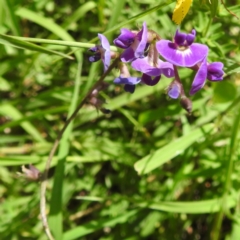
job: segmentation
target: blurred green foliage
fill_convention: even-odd
[[[197,41],[208,45],[210,49],[208,61],[224,61],[226,75],[223,82],[217,83],[207,82],[204,89],[191,98],[193,102],[193,112],[188,116],[177,101],[166,98],[165,89],[171,82],[164,77],[156,87],[138,86],[136,92],[132,95],[123,92],[122,88],[112,83],[116,72],[111,73],[106,79],[109,84],[108,89],[101,96],[106,99],[106,108],[112,110],[111,116],[105,116],[87,103],[64,135],[59,148],[58,154],[54,157],[50,173],[47,193],[50,228],[57,240],[84,239],[99,239],[103,240],[122,239],[154,239],[169,240],[216,239],[237,240],[240,235],[239,188],[240,160],[239,144],[240,94],[239,88],[240,82],[240,29],[239,20],[230,14],[219,1],[200,1],[196,0],[180,28],[187,32],[194,28],[197,32]],[[31,182],[19,177],[16,172],[21,171],[21,165],[33,164],[42,171],[53,142],[66,119],[89,89],[102,73],[102,67],[99,63],[90,64],[88,60],[89,55],[86,49],[43,43],[28,43],[24,40],[18,41],[5,36],[9,35],[39,39],[72,41],[84,43],[95,42],[97,34],[106,32],[111,42],[119,33],[120,27],[136,29],[146,20],[148,28],[160,33],[161,37],[171,39],[177,27],[171,20],[175,1],[131,0],[127,1],[113,0],[88,1],[84,0],[0,0],[0,180],[0,238],[9,240],[28,239],[46,239],[39,214],[39,183]],[[180,76],[189,91],[194,74],[192,71],[180,69]],[[240,0],[226,1],[226,7],[240,18]],[[72,56],[75,60],[70,60],[66,56]],[[161,5],[150,11],[157,4]]]

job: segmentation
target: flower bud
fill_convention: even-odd
[[[168,96],[173,99],[175,99],[179,98],[179,96],[181,93],[181,85],[178,81],[174,80],[170,85],[168,89]]]
[[[23,177],[27,179],[32,181],[36,181],[40,180],[41,174],[41,173],[37,168],[30,164],[29,163],[29,168],[26,168],[23,164],[22,169],[22,173],[18,173],[18,175]]]

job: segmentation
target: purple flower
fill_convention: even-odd
[[[223,80],[224,71],[222,70],[224,65],[223,64],[222,62],[215,62],[208,64],[207,69],[207,79],[211,81],[219,81]]]
[[[35,167],[33,165],[29,164],[29,168],[26,168],[23,164],[22,169],[22,173],[18,173],[18,175],[32,181],[36,181],[40,180],[41,176],[42,176],[40,171]]]
[[[148,32],[147,27],[145,21],[141,30],[142,31],[140,31],[136,33],[131,31],[127,29],[121,29],[121,34],[114,40],[114,44],[118,47],[125,49],[125,51],[121,54],[121,58],[120,58],[122,62],[129,62],[135,59],[136,58],[143,58],[145,49],[146,49],[148,37]]]
[[[181,87],[180,83],[178,83],[175,79],[171,84],[168,89],[168,96],[173,99],[175,99],[179,98],[179,97],[181,93]]]
[[[215,62],[208,64],[205,58],[201,63],[193,81],[190,92],[190,96],[194,94],[201,89],[205,85],[206,79],[210,80],[211,81],[219,81],[223,80],[224,71],[223,70],[223,63],[219,62]]]
[[[196,35],[196,31],[194,30],[189,34],[182,33],[177,30],[174,38],[174,42],[173,42],[166,40],[161,40],[156,43],[156,47],[161,56],[166,60],[171,63],[177,66],[186,67],[191,67],[201,61],[207,56],[208,52],[208,48],[206,45],[195,43],[193,43],[194,40]]]
[[[130,77],[132,76],[127,77],[123,77],[121,74],[120,76],[114,79],[114,83],[119,84],[124,84],[124,90],[127,92],[134,93],[135,89],[135,85],[139,83],[140,81],[141,83],[141,78],[135,77]]]
[[[120,76],[114,79],[114,83],[119,84],[124,84],[124,90],[127,92],[133,93],[135,90],[135,85],[141,82],[141,78],[137,77],[131,77],[127,67],[126,64],[122,63],[120,63]]]
[[[136,33],[130,31],[130,30],[124,28],[122,29],[121,30],[121,34],[113,41],[116,46],[121,48],[126,49],[134,42],[134,39],[136,35]]]
[[[148,56],[141,59],[135,59],[132,63],[131,65],[134,69],[143,73],[150,76],[159,76],[162,74],[169,78],[174,77],[174,74],[173,65],[167,62],[163,62],[162,60],[158,59],[157,58],[157,62],[154,67],[154,64]]]
[[[100,38],[101,45],[98,45],[89,49],[92,52],[94,52],[94,55],[89,57],[89,61],[91,62],[95,62],[101,59],[102,59],[104,66],[104,70],[105,72],[108,68],[110,64],[111,56],[110,45],[107,39],[104,35],[100,34],[98,34],[99,40]]]
[[[131,65],[133,69],[134,69],[143,73],[142,78],[142,82],[146,84],[151,86],[156,85],[159,81],[161,77],[161,73],[162,74],[169,78],[174,76],[174,72],[172,63],[164,62],[159,59],[159,55],[155,47],[155,43],[151,43],[150,42],[147,56],[143,58],[138,58],[133,61]]]

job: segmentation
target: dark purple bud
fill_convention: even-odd
[[[161,75],[157,76],[153,78],[152,77],[148,75],[143,73],[142,78],[141,77],[142,82],[149,86],[153,86],[156,85],[159,81],[161,77]]]
[[[89,61],[92,62],[96,62],[100,60],[101,59],[101,55],[102,54],[98,53],[94,55],[89,57]]]
[[[133,85],[125,84],[124,86],[124,90],[127,92],[134,93],[135,89],[135,85]]]

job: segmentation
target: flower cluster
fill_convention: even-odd
[[[135,86],[140,83],[151,86],[156,85],[160,80],[162,75],[168,78],[173,78],[173,79],[168,88],[168,96],[173,99],[180,99],[181,104],[187,111],[191,111],[191,101],[186,97],[181,80],[178,74],[178,67],[185,67],[196,71],[189,94],[192,95],[199,91],[204,85],[207,79],[211,81],[219,81],[223,79],[224,72],[223,69],[223,63],[219,62],[208,63],[207,59],[208,53],[208,48],[205,44],[194,43],[197,31],[193,30],[189,34],[183,33],[177,30],[172,41],[161,39],[159,35],[155,32],[147,29],[146,23],[144,21],[141,31],[133,31],[123,28],[119,36],[113,41],[115,45],[123,50],[119,58],[120,60],[118,66],[120,73],[119,77],[114,79],[114,83],[119,84],[123,84],[125,91],[132,93],[135,91]],[[88,59],[92,62],[102,59],[105,71],[108,69],[111,59],[116,58],[118,55],[110,50],[110,45],[106,37],[102,34],[98,34],[101,44],[90,49],[95,54]],[[141,76],[135,77],[130,75],[127,64],[131,64],[131,67],[136,71],[141,72]]]

